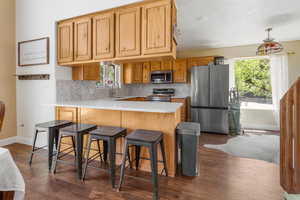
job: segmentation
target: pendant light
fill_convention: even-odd
[[[256,53],[258,55],[268,55],[281,52],[283,50],[283,46],[279,43],[274,41],[274,39],[270,37],[270,31],[272,31],[272,28],[267,28],[266,30],[268,37],[264,40],[264,43],[259,46]]]

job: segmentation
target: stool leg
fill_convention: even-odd
[[[107,141],[103,141],[103,150],[104,158],[104,162],[107,162],[108,146],[108,145]]]
[[[161,151],[163,160],[164,167],[165,175],[168,176],[168,172],[166,160],[166,156],[165,151],[163,138],[160,142]]]
[[[35,146],[38,132],[37,128],[35,131],[33,143],[32,150],[29,162],[30,167],[31,166],[34,152],[35,150]]]
[[[129,163],[130,169],[132,169],[132,162],[129,149],[128,147],[127,151],[127,155],[129,156],[127,156]]]
[[[152,176],[153,192],[153,200],[157,200],[159,199],[158,194],[158,179],[157,170],[158,172],[157,165],[157,145],[152,144],[150,148],[151,167]]]
[[[91,147],[92,139],[91,135],[89,138],[87,149],[86,155],[85,166],[82,177],[82,181],[86,180],[85,179],[85,177],[88,165],[89,155]],[[98,140],[97,141],[98,143]]]
[[[110,140],[109,138],[109,143],[108,148],[109,146],[109,151],[110,167],[109,165],[111,177],[112,187],[115,188],[115,165],[116,149],[115,151],[116,147],[116,144],[115,139],[111,138]]]
[[[141,147],[137,145],[135,145],[135,149],[136,159],[136,170],[140,169],[139,168],[140,155]]]
[[[76,151],[75,138],[74,136],[71,136],[72,143],[74,154],[75,158],[76,156]]]
[[[124,178],[126,163],[126,159],[128,155],[127,156],[128,152],[127,150],[128,148],[128,143],[126,139],[125,141],[123,153],[124,151],[124,153],[121,166],[120,178],[119,183],[117,190],[118,191],[122,190],[121,189],[121,186],[123,182]]]
[[[58,160],[61,147],[61,141],[63,136],[60,134],[59,134],[57,152],[55,156],[54,163],[53,173],[55,174],[56,173],[57,161]]]
[[[97,140],[98,150],[100,157],[100,162],[103,161],[102,152],[101,151],[100,140]]]

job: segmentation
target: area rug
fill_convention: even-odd
[[[255,134],[253,133],[246,133],[245,135],[237,136],[233,138],[229,139],[227,143],[222,145],[217,145],[205,144],[204,146],[208,148],[215,149],[222,151],[234,156],[262,160],[278,164],[279,160],[280,137],[276,135]]]

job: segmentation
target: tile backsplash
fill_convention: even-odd
[[[108,88],[96,88],[96,81],[83,81],[61,80],[56,80],[56,101],[59,102],[69,101],[92,100],[108,98],[112,90]],[[114,96],[147,96],[153,93],[152,92],[153,88],[174,88],[176,92],[175,95],[178,96],[190,96],[190,84],[133,84],[131,85],[124,85],[119,89],[114,89]]]

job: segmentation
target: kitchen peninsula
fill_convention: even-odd
[[[134,101],[129,101],[117,99],[106,99],[102,100],[82,101],[76,101],[60,103],[55,104],[56,108],[56,120],[68,120],[79,123],[114,126],[127,128],[127,132],[129,133],[134,130],[139,129],[155,130],[163,132],[164,136],[167,161],[167,164],[169,172],[169,176],[174,177],[176,172],[176,148],[175,131],[177,124],[181,122],[181,107],[184,105],[180,103],[160,102]],[[146,171],[151,171],[149,160],[141,160],[140,169]],[[123,139],[120,139],[117,144],[117,152],[122,152],[123,148]],[[142,149],[141,153],[141,157],[149,157],[147,149]],[[117,164],[120,164],[121,160],[121,155],[117,155]],[[162,164],[158,163],[158,171],[162,170]],[[161,160],[160,153],[157,159]],[[132,151],[132,156],[134,159],[134,154]]]

